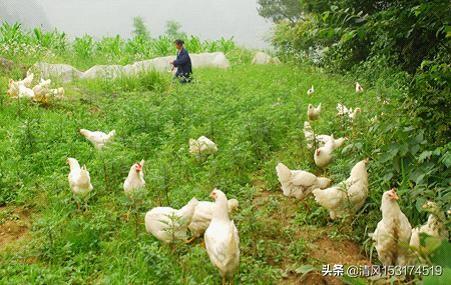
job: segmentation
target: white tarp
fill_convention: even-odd
[[[65,82],[76,79],[115,78],[121,76],[133,76],[139,73],[153,70],[161,72],[171,71],[170,62],[174,60],[176,56],[166,56],[138,62],[124,66],[118,65],[97,65],[92,67],[86,71],[82,72],[71,66],[66,64],[51,64],[43,62],[37,63],[34,67],[41,72],[41,77],[46,78],[55,77],[60,79]],[[221,68],[225,69],[230,67],[230,64],[224,53],[220,52],[216,52],[212,53],[190,54],[192,62],[193,68],[211,67],[216,68]]]
[[[120,65],[95,65],[83,73],[81,77],[83,79],[92,79],[100,77],[105,78],[115,78],[120,76],[124,71],[123,72],[124,67]]]
[[[281,61],[277,58],[274,58],[269,55],[261,51],[256,53],[252,61],[252,64],[279,64],[280,62]]]
[[[41,77],[44,78],[57,77],[64,81],[65,82],[82,77],[83,73],[71,66],[66,64],[50,64],[42,62],[40,63],[35,64],[35,68],[39,70],[41,73]]]

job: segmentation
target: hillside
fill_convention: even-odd
[[[83,20],[89,33],[71,39],[64,30],[47,30],[42,8],[32,5],[23,10],[9,0],[0,18],[0,284],[352,284],[451,284],[451,130],[449,77],[450,55],[449,3],[443,0],[425,1],[284,1],[257,0],[253,15],[258,12],[273,28],[267,40],[271,42],[271,51],[249,50],[226,36],[226,26],[232,24],[241,30],[235,16],[222,23],[215,15],[216,5],[206,5],[196,19],[211,15],[221,27],[212,40],[186,33],[178,21],[167,21],[165,33],[158,36],[154,27],[147,27],[144,17],[117,16],[116,26],[108,26],[93,7],[81,18],[71,11],[76,21]],[[132,28],[131,38],[117,35],[93,37],[100,24],[115,33]],[[178,84],[171,72],[189,74],[192,63],[195,78],[191,84]],[[227,3],[237,16],[244,6]],[[53,12],[63,16],[64,6],[52,5]],[[116,9],[139,7],[122,3]],[[214,32],[214,24],[205,22],[207,30]],[[41,27],[29,19],[44,19]],[[187,9],[177,9],[191,19]],[[71,20],[60,17],[66,24]]]
[[[165,246],[144,231],[143,214],[153,206],[168,205],[178,208],[194,196],[200,200],[209,200],[208,195],[214,187],[220,188],[230,197],[240,200],[240,207],[234,218],[240,231],[242,260],[238,277],[240,284],[255,284],[255,280],[261,280],[261,284],[277,283],[288,278],[295,280],[301,276],[293,272],[303,264],[320,265],[326,263],[366,264],[370,262],[359,244],[366,236],[353,234],[352,225],[328,224],[328,214],[309,199],[307,208],[301,203],[281,195],[274,168],[279,160],[293,168],[301,168],[319,173],[313,163],[312,154],[306,150],[302,130],[308,103],[323,103],[323,116],[315,126],[319,131],[357,137],[367,127],[364,119],[351,133],[340,129],[335,118],[336,102],[362,106],[364,118],[374,114],[370,107],[375,95],[371,92],[356,96],[352,83],[330,77],[317,70],[286,65],[274,66],[259,66],[241,65],[226,71],[214,70],[197,70],[195,84],[185,86],[167,85],[165,78],[155,91],[145,92],[99,92],[99,81],[67,87],[66,100],[56,102],[46,108],[31,103],[11,101],[3,98],[0,119],[6,123],[1,127],[2,188],[8,198],[19,205],[19,210],[10,205],[2,208],[2,222],[24,225],[22,229],[1,240],[1,275],[10,277],[9,284],[31,283],[38,275],[42,283],[77,283],[150,284],[166,278],[171,284],[214,284],[219,279],[199,240],[190,245]],[[90,170],[94,190],[86,212],[78,211],[67,183],[66,157],[75,157]],[[122,184],[130,165],[142,158],[146,158],[145,172],[147,191],[135,217],[125,218],[128,206],[122,190]],[[77,133],[80,128],[110,130],[115,128],[119,136],[111,147],[99,153]],[[218,144],[218,154],[199,161],[189,155],[187,141],[205,134]],[[336,182],[345,177],[353,163],[364,157],[364,153],[350,153],[343,155],[338,152],[329,174]],[[316,95],[308,99],[306,92],[311,83],[317,87]],[[372,187],[370,191],[383,191],[377,187]]]
[[[399,116],[393,103],[381,104],[391,90],[370,90],[357,94],[354,90],[354,83],[309,66],[235,64],[229,70],[203,69],[195,71],[196,82],[188,85],[173,84],[169,74],[148,73],[133,79],[80,81],[65,85],[65,99],[52,101],[46,105],[10,99],[2,92],[0,104],[0,170],[1,206],[0,211],[0,284],[164,284],[215,284],[219,284],[220,278],[208,257],[201,238],[190,244],[178,243],[166,246],[144,231],[144,214],[154,206],[182,207],[193,197],[210,202],[209,194],[214,187],[224,190],[229,198],[237,198],[241,205],[232,216],[240,233],[241,263],[235,280],[239,284],[340,284],[348,281],[332,277],[323,278],[320,273],[323,264],[367,265],[377,263],[368,234],[374,230],[380,217],[379,205],[382,193],[391,186],[383,180],[384,165],[379,162],[384,139],[378,131]],[[282,162],[292,169],[302,169],[331,178],[336,183],[346,179],[355,163],[369,156],[369,196],[364,207],[353,217],[331,221],[327,211],[316,203],[311,196],[304,202],[283,196],[275,169],[278,162]],[[307,149],[302,129],[307,117],[307,106],[322,103],[321,119],[311,124],[317,133],[349,137],[344,147],[335,151],[333,164],[325,171],[317,168],[313,161],[313,152]],[[85,209],[78,209],[67,182],[67,157],[75,157],[89,169],[94,189]],[[123,193],[122,184],[131,165],[145,158],[146,188],[136,204],[131,204]],[[77,131],[82,128],[109,131],[115,128],[117,136],[111,145],[101,152],[97,151]],[[205,135],[217,143],[219,150],[216,154],[198,159],[188,153],[188,139]],[[336,103],[363,109],[360,115],[352,125],[336,117]],[[401,189],[399,203],[414,225],[424,217],[414,216],[409,194]],[[316,88],[313,96],[307,96],[306,91],[313,84]],[[420,208],[423,197],[418,197]]]

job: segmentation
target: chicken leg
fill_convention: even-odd
[[[185,244],[189,244],[194,241],[197,237],[194,236],[192,237],[188,240],[185,241]]]

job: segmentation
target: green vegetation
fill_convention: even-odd
[[[301,4],[299,0],[258,0],[259,5],[258,12],[263,17],[268,18],[275,22],[283,20],[288,20],[293,23],[302,18]]]
[[[262,16],[272,20],[277,24],[272,40],[280,57],[287,61],[297,64],[308,62],[330,73],[343,75],[350,80],[357,80],[365,86],[373,89],[381,99],[380,103],[387,99],[396,107],[397,113],[383,112],[392,117],[387,123],[382,122],[376,127],[371,127],[368,131],[377,133],[379,143],[378,150],[379,154],[372,164],[378,170],[380,182],[389,185],[399,185],[403,192],[407,194],[409,218],[419,217],[418,208],[427,199],[438,201],[442,204],[442,211],[450,210],[451,199],[450,182],[451,149],[450,84],[450,24],[449,1],[440,0],[432,1],[370,1],[340,0],[316,1],[271,1],[259,0],[259,11]],[[367,141],[360,144],[364,148],[368,146]]]
[[[0,284],[219,284],[220,278],[200,243],[164,245],[145,232],[143,218],[146,211],[155,206],[166,205],[179,208],[194,197],[205,201],[215,186],[240,202],[240,208],[233,216],[240,234],[241,264],[235,279],[239,284],[274,284],[287,282],[314,268],[338,260],[326,255],[320,256],[314,252],[328,244],[330,249],[341,248],[347,260],[368,262],[373,255],[368,233],[373,231],[380,217],[379,206],[382,193],[395,185],[401,197],[400,204],[413,226],[424,223],[427,216],[420,208],[427,199],[435,200],[443,210],[448,210],[451,200],[449,189],[450,144],[439,147],[424,134],[429,130],[416,129],[410,116],[402,112],[397,98],[403,98],[404,90],[378,84],[361,94],[354,93],[354,82],[345,77],[327,74],[321,69],[307,65],[290,64],[257,66],[249,65],[251,52],[237,48],[232,41],[203,42],[191,35],[186,42],[191,52],[224,50],[234,65],[228,70],[195,70],[195,83],[182,86],[171,81],[170,75],[151,72],[132,78],[72,82],[65,85],[66,98],[44,107],[24,100],[12,100],[5,95],[8,79],[21,77],[20,69],[0,72],[0,208],[0,226],[18,218],[11,208],[24,209],[30,213],[31,229],[21,240],[0,249]],[[322,103],[323,112],[319,121],[312,123],[316,132],[350,137],[345,147],[335,153],[335,159],[327,173],[336,183],[346,178],[351,167],[359,160],[369,157],[370,196],[364,208],[351,220],[337,221],[330,225],[327,212],[310,199],[305,204],[282,196],[274,167],[279,161],[294,169],[304,169],[321,175],[313,161],[313,154],[307,150],[302,130],[308,103]],[[103,63],[126,63],[140,59],[174,53],[168,36],[145,40],[139,36],[125,41],[117,37],[94,41],[89,35],[68,43],[64,34],[57,31],[45,33],[38,29],[31,33],[21,31],[19,26],[5,24],[0,29],[0,56],[28,64],[40,60],[69,63],[81,68]],[[89,168],[94,188],[86,212],[78,211],[67,182],[68,167],[65,163],[67,157],[74,157]],[[122,185],[131,164],[146,158],[145,170],[146,188],[141,202],[128,219],[125,215],[130,205],[123,192]],[[118,137],[104,151],[98,152],[77,132],[81,128],[109,131],[115,128]],[[217,154],[199,160],[188,153],[188,139],[206,135],[218,144]],[[352,126],[337,119],[335,107],[338,102],[362,109],[362,114]],[[305,92],[313,83],[316,91],[313,97],[308,97]],[[350,245],[360,244],[362,252],[352,252]]]
[[[139,37],[146,40],[150,39],[150,32],[149,32],[147,27],[146,26],[143,18],[141,17],[135,17],[133,20],[133,24],[134,28],[133,33],[135,37]]]
[[[169,38],[174,40],[177,39],[182,39],[187,38],[187,37],[186,33],[182,32],[181,29],[181,24],[176,21],[168,21],[166,24],[166,28],[165,33]]]
[[[426,137],[438,147],[447,144],[451,135],[450,94],[450,35],[451,18],[449,1],[444,0],[424,1],[413,1],[409,0],[387,1],[373,0],[369,1],[343,0],[313,1],[304,0],[292,1],[271,1],[259,0],[261,15],[274,20],[278,23],[273,41],[280,55],[299,61],[309,60],[333,73],[344,73],[355,79],[359,79],[365,86],[388,87],[401,91],[398,95],[403,108],[416,120],[411,124],[419,128],[424,128]]]
[[[146,59],[162,56],[173,55],[173,38],[175,32],[183,35],[170,24],[169,34],[163,35],[156,38],[151,38],[146,27],[140,18],[135,18],[134,38],[124,40],[118,36],[112,37],[105,37],[98,41],[89,35],[75,38],[71,43],[65,33],[57,31],[47,32],[37,28],[30,32],[23,30],[19,24],[12,24],[4,23],[0,27],[0,55],[28,65],[40,60],[58,63],[64,62],[82,70],[87,69],[97,64],[119,64],[123,65]],[[184,36],[185,44],[191,53],[220,51],[237,55],[247,52],[234,45],[233,39],[221,39],[214,41],[203,41],[195,36]]]

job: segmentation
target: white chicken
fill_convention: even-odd
[[[325,145],[315,150],[314,155],[314,160],[316,165],[321,168],[325,168],[328,166],[332,159],[332,153],[335,148],[334,143],[334,141],[330,140],[325,143]]]
[[[188,227],[191,233],[192,233],[192,237],[191,241],[203,235],[205,231],[208,227],[211,221],[213,215],[215,203],[207,201],[199,201],[199,202],[195,209],[191,222]],[[227,201],[228,207],[228,213],[231,214],[234,210],[238,208],[239,202],[235,199],[231,199]]]
[[[305,120],[303,130],[305,139],[306,139],[308,149],[312,149],[315,145],[314,143],[316,142],[318,147],[322,147],[326,145],[326,143],[330,141],[331,142],[333,146],[333,150],[334,150],[341,147],[347,139],[346,137],[340,138],[335,139],[333,135],[315,135],[311,126],[309,122]]]
[[[423,209],[424,209],[430,213],[427,220],[426,224],[420,226],[412,229],[412,234],[410,240],[410,246],[417,249],[420,248],[420,234],[424,233],[430,236],[442,239],[447,241],[449,234],[444,223],[446,219],[444,214],[437,205],[436,203],[429,201],[423,205]]]
[[[348,116],[351,122],[353,122],[356,118],[359,113],[361,113],[361,109],[358,107],[354,109]]]
[[[383,193],[380,209],[382,213],[382,220],[377,225],[375,232],[369,235],[375,242],[375,247],[377,251],[379,259],[383,265],[387,266],[394,265],[406,265],[409,261],[408,247],[412,229],[410,224],[407,218],[400,208],[397,202],[399,198],[394,189],[392,189]]]
[[[350,111],[344,104],[338,103],[337,102],[337,106],[336,108],[337,112],[337,116],[345,116],[349,114],[350,112]]]
[[[18,97],[21,98],[33,98],[35,95],[32,89],[31,89],[27,87],[22,83],[19,83],[18,88]]]
[[[336,108],[337,110],[337,116],[346,117],[352,122],[354,120],[355,120],[358,114],[361,113],[361,109],[358,107],[354,109],[350,108],[348,108],[344,105],[340,103],[338,103]]]
[[[355,89],[356,93],[360,93],[364,91],[362,86],[357,82],[355,82]]]
[[[341,147],[347,139],[346,137],[340,138],[335,139],[333,135],[318,135],[317,137],[316,135],[316,140],[318,143],[318,144],[320,147],[325,145],[328,141],[332,141],[333,143],[333,148],[334,150]]]
[[[93,144],[96,149],[101,150],[108,143],[109,143],[116,134],[116,130],[113,130],[107,134],[103,132],[99,131],[92,131],[85,129],[80,129],[80,133],[88,140]]]
[[[10,80],[9,84],[9,88],[7,92],[7,95],[13,98],[33,98],[35,95],[32,89],[29,88],[25,86],[23,82],[20,81],[16,82],[12,81],[14,80]]]
[[[13,98],[18,96],[19,90],[19,84],[13,80],[11,78],[9,81],[7,93],[8,96],[13,97]]]
[[[51,80],[49,79],[47,80],[41,79],[40,83],[36,85],[32,88],[33,91],[36,96],[46,96],[49,91],[49,87],[51,83]]]
[[[58,87],[60,88],[51,89],[49,90],[49,94],[56,98],[60,98],[64,97],[65,93],[65,91],[63,87]]]
[[[290,197],[294,197],[298,199],[303,199],[312,192],[312,190],[319,188],[320,189],[325,189],[331,184],[331,180],[327,178],[323,177],[317,177],[313,174],[309,172],[301,170],[291,170],[281,162],[276,166],[276,170],[279,182],[281,183],[281,188],[285,196]]]
[[[154,236],[161,241],[169,243],[179,240],[187,241],[187,228],[191,221],[198,202],[197,198],[192,198],[185,206],[178,210],[170,207],[156,207],[147,212],[145,216],[145,223],[146,231]]]
[[[316,107],[315,107],[311,104],[308,105],[307,115],[309,120],[311,121],[316,120],[319,118],[321,111],[321,103]]]
[[[52,83],[51,79],[44,80],[42,77],[39,84],[43,87],[50,87],[51,81]]]
[[[304,125],[303,132],[307,143],[307,147],[309,150],[313,148],[314,146],[315,139],[315,135],[313,130],[309,122],[305,120]]]
[[[312,96],[314,94],[315,90],[314,91],[314,87],[313,84],[309,90],[308,88],[307,95]]]
[[[219,269],[222,279],[222,284],[226,283],[227,279],[233,280],[233,276],[239,264],[240,255],[238,231],[233,221],[229,219],[227,199],[226,196],[222,191],[216,189],[211,192],[210,196],[215,200],[215,204],[212,219],[205,233],[204,238],[207,252],[213,265]]]
[[[366,168],[368,162],[368,158],[357,163],[352,169],[348,179],[332,187],[323,190],[319,189],[312,190],[316,202],[325,208],[329,210],[329,214],[331,219],[344,216],[347,214],[354,214],[363,206],[365,201],[368,196],[368,176]]]
[[[90,179],[90,175],[84,164],[83,167],[80,167],[79,162],[74,158],[67,158],[67,162],[70,168],[70,172],[68,176],[68,179],[71,190],[75,196],[78,196],[82,198],[86,198],[90,191],[94,190]]]
[[[22,80],[17,83],[23,83],[27,88],[31,88],[32,87],[32,83],[34,78],[34,74],[32,72],[28,71],[27,72],[27,76]]]
[[[216,153],[218,149],[215,143],[206,137],[202,136],[197,139],[198,140],[192,139],[189,140],[189,150],[191,154],[199,155],[204,154],[211,154]]]
[[[145,187],[145,182],[144,177],[143,168],[145,161],[146,160],[142,160],[138,163],[136,163],[132,165],[129,171],[129,173],[126,179],[123,184],[123,187],[124,191],[127,195],[132,193],[136,190],[137,190],[141,189]]]
[[[22,85],[22,94],[23,92],[24,93],[25,88],[24,90],[23,87],[24,87],[28,89],[31,87],[32,82],[34,78],[34,74],[28,71],[25,79],[19,81],[15,81],[12,79],[9,80],[8,89],[7,94],[12,97],[18,97],[20,92],[19,87],[20,89],[20,85]],[[27,94],[23,94],[22,95],[22,97],[34,97],[32,96],[27,96]],[[28,93],[30,92],[27,90],[25,93]]]

